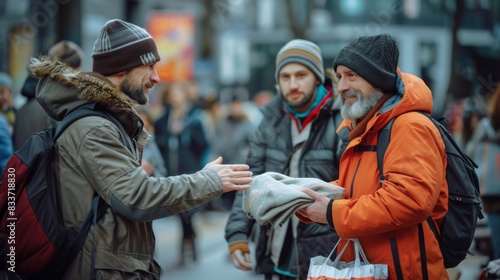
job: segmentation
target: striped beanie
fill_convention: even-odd
[[[124,71],[137,67],[159,61],[160,59],[155,42],[149,33],[145,29],[130,23],[118,19],[114,19],[109,21],[102,27],[101,32],[94,44],[92,53],[93,63],[93,71],[101,74],[105,76],[118,73]]]
[[[333,66],[335,72],[338,65],[343,65],[355,72],[375,87],[380,89],[385,93],[391,93],[396,91],[397,72],[396,73],[399,56],[399,50],[396,42],[394,38],[387,34],[383,34],[372,36],[363,36],[353,41],[340,50],[334,61]]]
[[[321,51],[317,45],[309,41],[300,39],[294,39],[281,48],[276,58],[276,66],[275,79],[279,84],[279,73],[281,69],[287,64],[292,63],[297,63],[302,64],[308,67],[316,76],[323,84],[325,80],[324,74],[323,63]]]

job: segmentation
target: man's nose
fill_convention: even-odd
[[[156,69],[156,68],[155,66],[151,72],[150,79],[154,84],[158,84],[160,81],[160,79]]]
[[[343,93],[347,91],[348,89],[349,91],[349,85],[347,81],[345,80],[347,79],[340,78],[337,86],[337,90],[339,93]]]
[[[298,87],[298,82],[296,78],[295,77],[291,77],[290,82],[290,89],[297,89]]]

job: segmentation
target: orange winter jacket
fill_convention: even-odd
[[[444,265],[438,242],[425,219],[430,215],[436,224],[440,225],[447,210],[448,187],[445,178],[446,162],[445,147],[438,130],[427,117],[415,111],[419,111],[430,114],[432,109],[432,95],[430,90],[421,79],[410,74],[402,73],[398,70],[398,93],[389,99],[368,123],[362,135],[351,140],[341,159],[339,179],[331,183],[345,187],[345,199],[333,201],[331,212],[335,229],[341,238],[358,238],[370,263],[388,264],[389,270],[389,279],[426,279],[422,272],[427,268],[428,279],[449,279]],[[396,117],[383,163],[385,180],[380,186],[376,150],[378,133],[389,121]],[[423,230],[426,264],[422,264],[421,249],[419,242],[419,223]],[[354,259],[353,248],[349,248],[343,256],[343,260],[350,261]],[[346,119],[337,130],[350,129],[351,122]],[[344,244],[342,241],[337,248],[343,248]]]

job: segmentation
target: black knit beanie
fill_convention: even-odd
[[[159,61],[160,57],[155,43],[150,34],[144,29],[131,23],[126,22],[118,19],[108,21],[102,28],[100,34],[95,42],[92,53],[93,63],[93,71],[100,73],[105,76],[118,73],[124,71],[137,67]]]
[[[387,34],[372,36],[363,36],[353,41],[343,48],[341,50],[335,59],[333,64],[334,72],[339,64],[347,67],[355,72],[370,83],[375,87],[380,89],[385,93],[391,93],[396,91],[396,72],[399,56],[399,50],[396,42],[394,38]]]

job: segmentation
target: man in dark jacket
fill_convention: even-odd
[[[300,40],[291,40],[279,52],[276,59],[276,80],[281,94],[274,98],[263,110],[265,121],[261,122],[257,130],[251,137],[247,162],[255,176],[267,172],[278,172],[293,177],[313,177],[328,181],[338,177],[338,164],[342,148],[341,142],[336,135],[336,128],[341,122],[339,110],[340,103],[336,102],[331,79],[325,76],[320,48],[310,41]],[[318,224],[307,225],[299,222],[297,217],[293,217],[280,228],[274,229],[269,226],[258,227],[259,235],[257,239],[255,258],[257,262],[255,268],[258,274],[265,274],[265,279],[306,279],[310,258],[319,255],[328,255],[339,238],[332,229]],[[244,270],[251,270],[252,266],[248,240],[256,221],[249,219],[242,209],[242,195],[238,193],[227,223],[225,236],[228,243],[232,261],[237,268]]]

